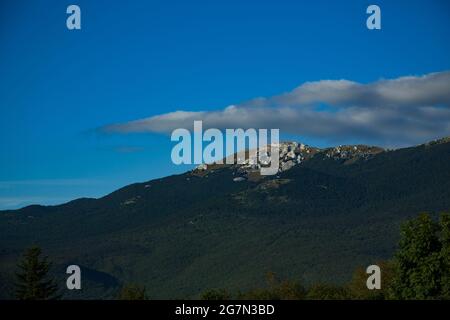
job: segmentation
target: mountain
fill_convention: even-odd
[[[146,286],[150,298],[195,298],[209,288],[246,289],[262,285],[267,271],[275,272],[282,278],[297,279],[306,284],[321,281],[340,284],[348,280],[357,266],[371,264],[390,257],[395,249],[401,223],[423,211],[435,213],[450,209],[450,139],[446,138],[414,147],[392,150],[360,145],[320,149],[297,143],[283,143],[280,147],[280,173],[272,176],[260,176],[258,166],[251,160],[239,165],[203,165],[186,173],[127,186],[99,199],[79,199],[57,206],[29,206],[22,209],[0,212],[0,298],[10,297],[15,264],[22,251],[32,244],[39,244],[55,263],[55,273],[64,286],[65,266],[76,263],[82,267],[82,292],[64,292],[68,298],[113,298],[123,283],[138,283]]]

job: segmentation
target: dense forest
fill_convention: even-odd
[[[99,199],[80,199],[58,206],[31,206],[18,210],[0,212],[0,298],[14,298],[17,263],[25,250],[34,245],[41,247],[54,263],[49,273],[57,283],[65,283],[65,268],[71,264],[79,265],[83,271],[83,289],[64,293],[66,299],[115,299],[127,284],[136,284],[128,292],[153,299],[170,298],[204,298],[224,295],[234,298],[256,295],[273,295],[284,287],[312,298],[322,292],[334,296],[346,295],[358,268],[383,262],[390,266],[392,261],[400,261],[396,254],[402,247],[399,230],[402,224],[422,212],[429,212],[432,220],[437,221],[439,213],[450,209],[450,142],[444,140],[415,147],[381,152],[368,159],[357,159],[351,162],[325,157],[321,153],[285,172],[258,180],[234,181],[235,169],[226,166],[198,174],[194,171],[127,186]],[[420,293],[401,293],[402,298],[420,297]],[[434,249],[437,242],[429,240]]]
[[[210,289],[205,291],[200,295],[200,299],[209,300],[279,300],[283,299],[308,300],[347,300],[351,299],[366,300],[373,300],[450,299],[450,214],[446,213],[441,214],[440,219],[437,223],[427,214],[423,213],[416,218],[409,221],[402,226],[399,247],[393,258],[387,261],[381,261],[377,263],[380,273],[378,288],[368,287],[369,273],[362,267],[356,269],[351,280],[346,285],[336,285],[324,283],[318,283],[305,287],[299,281],[285,280],[278,279],[276,274],[269,272],[266,276],[266,285],[260,288],[256,288],[246,291],[231,292],[224,289]],[[48,261],[48,257],[41,256],[41,249],[37,247],[32,247],[25,252],[22,260],[18,265],[18,269],[15,295],[16,299],[31,300],[56,299],[63,297],[64,289],[57,286],[54,280],[48,274],[51,265]],[[124,300],[144,300],[149,299],[145,286],[134,284],[125,284],[120,290],[117,299]]]

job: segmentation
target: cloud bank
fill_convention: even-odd
[[[290,92],[270,97],[257,98],[235,105],[229,106],[221,110],[196,112],[178,111],[154,116],[129,122],[110,125],[102,128],[102,132],[117,133],[150,132],[167,134],[177,128],[192,129],[194,120],[202,120],[204,128],[269,128],[279,128],[281,133],[297,135],[332,142],[359,141],[388,146],[400,146],[420,143],[437,138],[450,135],[450,70],[421,76],[408,76],[365,84],[346,80],[324,80],[304,83]]]

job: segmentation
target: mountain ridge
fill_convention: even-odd
[[[357,160],[361,157],[366,158],[384,152],[390,152],[399,150],[433,145],[450,142],[450,136],[432,140],[428,142],[413,146],[394,149],[385,148],[373,145],[360,144],[340,145],[322,148],[310,146],[301,142],[291,141],[284,141],[280,143],[280,149],[282,149],[280,155],[280,169],[282,169],[282,164],[288,161],[286,157],[291,150],[303,146],[306,151],[312,151],[312,156],[324,154],[329,158],[339,158],[348,160],[352,158]],[[56,207],[72,203],[72,202],[98,200],[103,198],[117,191],[132,185],[139,184],[147,184],[167,177],[162,177],[141,182],[137,182],[127,185],[99,198],[87,197],[76,198],[64,203],[53,205],[32,204],[18,209],[12,209],[0,210],[0,214],[6,212],[18,211],[28,208],[33,208],[42,207],[46,208],[51,207]],[[192,170],[183,173],[199,171],[209,171],[204,169],[206,167],[218,168],[227,167],[241,168],[248,164],[248,158],[244,165],[236,164],[232,165],[224,164],[218,165],[214,163],[212,164],[205,163],[199,165]],[[246,156],[248,156],[248,150],[246,150]],[[368,151],[367,153],[361,152],[364,150]],[[261,167],[257,167],[258,171]],[[235,153],[234,158],[237,157]],[[287,170],[291,168],[290,165]],[[356,150],[358,152],[352,152]],[[311,158],[310,156],[307,160]]]
[[[108,285],[92,276],[85,285],[82,294],[71,293],[68,298],[113,298],[122,283],[136,282],[147,286],[151,298],[198,298],[200,293],[209,288],[245,289],[263,285],[265,272],[271,271],[291,279],[297,279],[306,284],[320,281],[342,283],[348,280],[356,266],[371,264],[391,256],[396,246],[400,223],[422,211],[437,212],[450,209],[450,142],[443,141],[378,153],[372,157],[351,162],[339,157],[327,157],[325,153],[321,153],[273,176],[235,181],[239,167],[218,167],[208,172],[193,170],[180,174],[129,185],[98,199],[79,199],[57,206],[30,206],[14,211],[4,211],[0,216],[0,253],[2,278],[7,278],[1,286],[11,285],[16,261],[22,251],[32,244],[39,244],[61,270],[68,263],[79,264],[111,280]]]

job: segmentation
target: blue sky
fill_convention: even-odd
[[[15,208],[32,203],[55,204],[79,197],[99,197],[127,184],[184,171],[189,168],[171,164],[170,153],[173,144],[167,135],[152,132],[106,133],[98,129],[111,124],[122,123],[178,111],[215,111],[259,97],[272,97],[291,91],[305,82],[344,79],[363,84],[412,75],[422,75],[450,70],[450,6],[448,1],[220,1],[43,1],[5,0],[0,5],[0,209]],[[70,32],[66,27],[66,7],[71,4],[79,4],[82,14],[82,30]],[[382,30],[369,31],[366,27],[366,7],[371,4],[379,4],[382,14]],[[323,146],[331,143],[322,136],[300,136],[286,132],[285,137],[302,139],[308,143]],[[364,137],[355,135],[336,142],[365,142]]]

